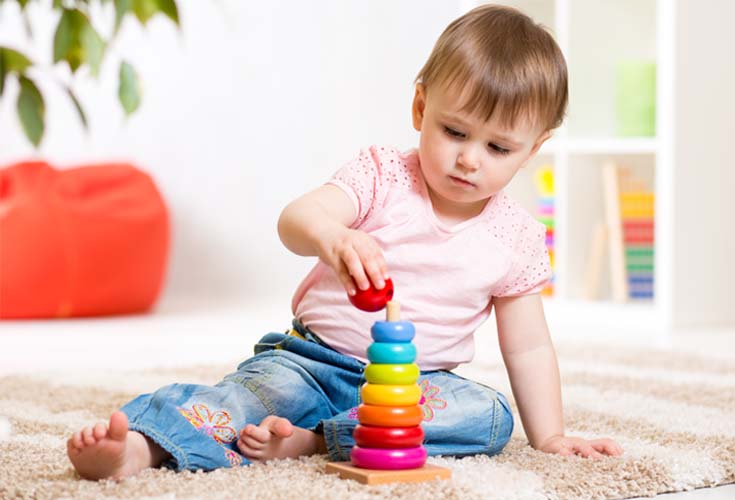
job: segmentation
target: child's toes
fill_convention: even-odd
[[[293,435],[293,426],[290,421],[284,418],[280,418],[273,423],[271,429],[274,434],[278,437],[284,438]]]
[[[242,438],[237,440],[237,446],[242,454],[248,457],[254,458],[258,458],[263,452],[262,450],[266,445],[250,438]]]
[[[99,423],[98,422],[93,429],[93,435],[96,440],[100,440],[107,436],[107,428],[105,424]]]
[[[96,439],[94,437],[93,433],[93,429],[89,427],[85,427],[82,432],[82,439],[85,445],[89,445],[90,446],[95,444],[96,443]]]
[[[245,436],[240,439],[240,442],[246,447],[253,450],[259,450],[264,448],[267,444],[267,443],[254,438],[251,436]]]
[[[250,424],[245,427],[246,435],[249,438],[255,441],[259,441],[261,443],[266,443],[270,441],[271,435],[270,431],[262,426],[257,426]]]
[[[81,433],[80,431],[76,431],[69,440],[69,444],[75,448],[80,449],[84,446],[82,438]]]

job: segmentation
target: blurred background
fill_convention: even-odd
[[[62,169],[95,162],[129,161],[153,176],[169,208],[172,226],[171,250],[163,291],[151,315],[117,320],[0,321],[7,342],[19,352],[30,345],[29,331],[57,343],[55,349],[86,340],[84,330],[143,332],[148,343],[159,329],[192,336],[187,352],[201,354],[200,332],[218,340],[212,356],[223,346],[248,345],[231,336],[247,330],[252,337],[289,325],[291,294],[315,260],[291,255],[279,242],[275,225],[281,209],[292,199],[319,185],[363,147],[378,143],[408,149],[418,144],[409,118],[414,79],[445,25],[480,2],[456,0],[242,2],[238,0],[201,1],[179,1],[180,30],[162,17],[154,17],[145,27],[126,21],[96,80],[84,72],[60,74],[73,83],[88,116],[90,132],[85,132],[72,104],[53,80],[50,50],[57,16],[43,4],[30,3],[26,11],[35,31],[29,40],[16,2],[0,3],[0,44],[22,50],[44,65],[35,74],[46,99],[46,133],[38,150],[25,139],[14,108],[19,85],[9,80],[0,103],[0,167],[27,159],[43,159]],[[735,17],[735,3],[720,0],[522,0],[504,3],[518,7],[551,30],[567,57],[570,73],[570,104],[567,122],[528,167],[512,183],[508,190],[547,226],[547,244],[554,258],[555,277],[545,294],[551,330],[559,338],[610,339],[669,346],[674,331],[735,330],[735,300],[729,287],[735,278],[731,257],[735,249],[728,198],[735,185],[735,169],[728,167],[732,156],[735,68],[729,51],[735,44],[728,22]],[[122,57],[134,64],[142,82],[141,109],[127,119],[117,100],[117,61]],[[111,26],[114,13],[110,8],[101,17]]]

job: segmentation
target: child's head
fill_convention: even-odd
[[[562,123],[567,103],[567,71],[562,53],[550,34],[526,15],[512,8],[490,5],[484,5],[473,10],[451,23],[441,35],[428,60],[417,76],[413,112],[414,127],[421,132],[419,152],[423,171],[435,202],[463,205],[470,212],[484,205],[486,200],[505,186],[520,168],[526,164],[554,129]]]

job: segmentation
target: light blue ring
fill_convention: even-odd
[[[371,328],[371,334],[372,338],[375,342],[390,343],[406,343],[411,341],[415,335],[415,329],[414,324],[408,321],[376,321]]]
[[[416,347],[411,343],[404,342],[398,343],[375,342],[370,345],[367,350],[367,356],[370,362],[380,364],[406,364],[413,363],[416,358]]]

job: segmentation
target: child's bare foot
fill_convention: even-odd
[[[159,465],[167,455],[165,451],[150,441],[143,435],[135,431],[129,431],[127,417],[123,412],[117,411],[112,414],[110,418],[109,427],[104,424],[97,424],[93,428],[87,427],[73,435],[67,442],[67,454],[74,467],[83,478],[96,480],[106,478],[119,479],[136,474],[145,468]]]
[[[309,430],[294,426],[288,419],[271,415],[264,418],[258,426],[249,424],[241,430],[237,445],[242,454],[253,460],[265,460],[277,458],[296,458],[300,456],[322,453],[326,453],[326,446],[322,436]]]

